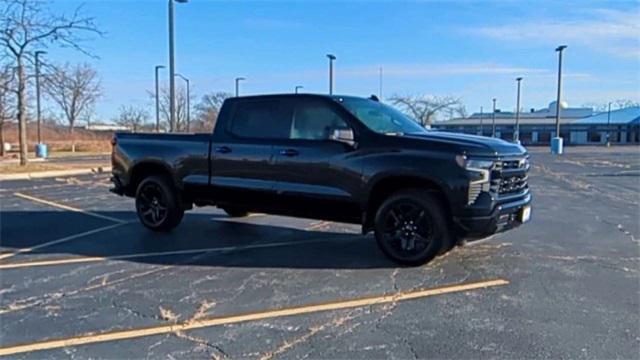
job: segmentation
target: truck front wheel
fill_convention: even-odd
[[[140,182],[136,192],[136,206],[137,214],[142,224],[146,227],[154,231],[168,231],[176,227],[181,221],[184,214],[184,210],[181,204],[178,192],[167,178],[163,176],[149,176]]]
[[[383,202],[376,212],[375,221],[375,234],[378,245],[384,254],[397,263],[404,265],[419,265],[429,262],[450,244],[450,230],[447,223],[443,207],[437,197],[424,190],[415,189],[397,192]]]

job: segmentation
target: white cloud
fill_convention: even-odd
[[[469,29],[464,31],[504,41],[523,42],[542,44],[557,45],[561,43],[578,45],[619,57],[624,58],[638,59],[640,53],[640,12],[626,12],[600,9],[589,12],[592,14],[591,19],[561,21],[557,20],[541,20],[513,23]]]

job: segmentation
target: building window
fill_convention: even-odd
[[[601,141],[601,136],[600,132],[594,131],[589,131],[588,136],[588,141],[591,142],[595,142],[600,143]]]
[[[551,134],[550,132],[542,131],[538,133],[538,142],[541,143],[550,143],[551,138]]]

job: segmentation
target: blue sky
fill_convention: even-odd
[[[470,112],[491,107],[491,98],[497,97],[499,108],[510,110],[515,107],[515,77],[523,76],[523,108],[544,107],[555,98],[557,60],[556,45],[566,44],[565,61],[564,99],[571,105],[625,98],[640,102],[640,3],[617,1],[500,1],[490,2],[468,1],[348,1],[263,1],[259,2],[192,0],[186,4],[175,4],[176,28],[177,71],[190,78],[196,95],[217,91],[233,91],[233,80],[237,75],[248,78],[242,85],[243,94],[292,92],[295,85],[302,85],[307,92],[326,92],[328,87],[326,53],[337,55],[335,93],[367,96],[378,91],[378,67],[383,66],[383,96],[395,94],[451,95],[461,97]],[[96,107],[97,117],[106,120],[113,118],[121,105],[142,105],[152,109],[148,91],[153,89],[153,66],[168,63],[167,26],[167,2],[162,0],[146,1],[124,0],[98,1],[84,2],[84,12],[93,16],[106,35],[86,44],[100,59],[92,59],[71,50],[52,51],[48,57],[54,61],[89,62],[99,70],[104,93]],[[55,0],[51,6],[54,12],[69,12],[83,2]],[[166,71],[161,80],[167,81]]]

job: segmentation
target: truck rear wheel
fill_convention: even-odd
[[[136,206],[137,214],[142,224],[146,227],[154,231],[168,231],[176,227],[181,221],[184,214],[184,210],[181,204],[178,191],[166,177],[162,176],[149,176],[141,181],[136,192]]]
[[[451,235],[442,205],[438,198],[421,189],[413,189],[398,192],[386,199],[378,209],[376,213],[374,226],[377,243],[383,253],[393,261],[403,265],[419,265],[429,262],[451,243]]]

